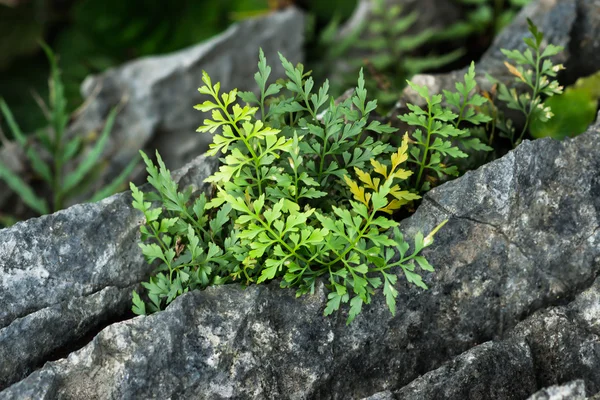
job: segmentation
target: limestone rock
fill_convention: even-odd
[[[541,390],[527,399],[529,400],[586,400],[585,391],[585,386],[583,380],[576,380],[563,385],[556,385]]]
[[[54,214],[21,222],[10,228],[0,230],[0,389],[22,378],[49,359],[60,356],[70,348],[77,347],[77,343],[110,323],[131,317],[131,291],[150,275],[153,268],[146,263],[138,246],[139,236],[140,213],[131,207],[131,194],[126,192],[108,198],[98,203],[77,205]],[[201,188],[203,179],[216,170],[217,160],[201,156],[173,176],[184,186],[194,183]]]
[[[296,299],[292,290],[279,289],[277,282],[243,289],[232,284],[183,295],[161,313],[112,324],[100,332],[89,344],[65,358],[50,362],[0,394],[8,399],[30,396],[36,398],[135,398],[338,399],[361,398],[378,393],[428,393],[442,393],[447,371],[457,371],[456,376],[471,380],[470,371],[486,366],[480,382],[469,395],[474,399],[512,379],[498,398],[523,398],[541,388],[563,380],[584,379],[588,396],[600,391],[597,372],[600,281],[592,284],[600,271],[600,171],[598,131],[598,125],[579,137],[561,142],[550,140],[527,141],[506,156],[429,192],[415,214],[401,224],[408,238],[418,230],[429,231],[442,220],[450,219],[425,254],[438,271],[424,277],[431,290],[424,291],[407,285],[401,288],[395,318],[388,311],[380,294],[348,328],[343,313],[323,318],[326,297],[322,285],[314,295]],[[457,381],[448,388],[449,393],[467,393],[468,383]],[[503,364],[507,369],[501,377],[493,373]],[[511,388],[523,388],[511,397]]]
[[[524,398],[536,389],[536,384],[534,370],[534,363],[528,346],[525,341],[488,342],[477,346],[455,358],[441,367],[418,378],[394,393],[394,399],[416,400],[421,399],[519,399]]]
[[[100,126],[108,113],[124,96],[128,100],[117,119],[111,136],[114,153],[114,171],[119,171],[140,148],[158,149],[166,164],[173,169],[180,168],[197,155],[203,153],[212,139],[210,134],[194,132],[208,115],[194,109],[195,105],[207,99],[196,90],[203,85],[201,78],[203,69],[211,76],[213,83],[221,82],[221,90],[257,90],[254,75],[257,70],[258,52],[262,48],[272,68],[271,80],[286,76],[277,56],[279,51],[294,63],[303,61],[304,21],[302,12],[293,7],[264,17],[245,20],[232,26],[225,32],[201,44],[167,55],[142,58],[112,69],[98,76],[88,77],[81,86],[84,97],[92,101],[72,127],[84,131],[93,130]]]

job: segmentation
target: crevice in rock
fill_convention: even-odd
[[[435,207],[452,218],[463,220],[491,227],[497,233],[503,236],[508,245],[512,245],[519,250],[522,255],[529,260],[530,258],[526,252],[521,248],[519,244],[512,242],[500,227],[488,222],[484,221],[478,220],[474,218],[466,216],[460,216],[455,214],[444,207],[435,200],[429,197],[426,199]]]
[[[591,287],[600,274],[600,268],[595,268],[591,279],[583,281],[577,284],[565,291],[560,298],[547,298],[537,304],[532,304],[515,318],[517,324],[523,321],[538,311],[549,307],[564,306],[570,304],[578,295]],[[476,224],[480,224],[491,227],[494,231],[502,236],[508,246],[512,245],[528,260],[532,259],[523,248],[518,244],[510,240],[508,236],[497,226],[491,223],[466,216],[460,216],[455,214],[428,196],[427,201],[450,218],[454,218],[467,221]],[[592,233],[582,238],[569,255],[564,255],[567,257],[578,252],[579,248],[600,229],[600,225],[593,229]],[[553,279],[557,281],[562,281],[562,279],[552,274],[547,270],[538,269],[538,271],[549,279]],[[500,326],[501,337],[505,337],[512,329],[514,326],[509,328],[506,332]],[[487,338],[483,337],[485,341],[494,339],[491,337]],[[502,272],[503,280],[506,276],[506,273]],[[502,325],[502,320],[498,322]]]
[[[137,316],[130,310],[124,313],[112,316],[102,321],[96,326],[88,331],[86,334],[62,347],[56,349],[47,355],[44,361],[39,363],[34,369],[40,369],[45,363],[59,360],[65,358],[72,353],[81,349],[87,345],[102,331],[107,327],[116,323],[117,323],[132,319]]]
[[[137,316],[131,311],[131,307],[127,303],[127,307],[119,307],[106,310],[98,316],[94,323],[90,325],[85,333],[63,345],[54,349],[43,355],[39,361],[22,365],[20,374],[15,381],[9,382],[7,387],[24,379],[32,373],[42,368],[48,362],[56,361],[65,358],[72,353],[81,349],[87,345],[103,330],[110,325],[131,319]],[[139,290],[139,284],[115,288],[129,292],[132,290]],[[87,297],[113,287],[114,286],[107,286],[83,297]],[[63,305],[71,300],[52,305],[54,306]]]
[[[138,282],[134,282],[126,285],[119,285],[112,282],[109,283],[104,286],[93,289],[89,292],[85,292],[77,295],[71,296],[68,299],[53,303],[44,305],[40,307],[23,309],[22,313],[14,314],[13,318],[5,325],[0,325],[0,330],[6,327],[10,326],[10,324],[19,319],[28,317],[30,315],[48,308],[61,305],[69,301],[74,298],[80,298],[93,296],[108,288],[114,288],[122,290],[135,290],[139,292],[141,289],[140,283],[149,280],[150,275]],[[48,280],[59,280],[51,275],[46,278]],[[64,280],[60,280],[61,283],[64,283]]]

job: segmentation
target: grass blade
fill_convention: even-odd
[[[13,115],[5,101],[0,98],[0,109],[13,135],[17,142],[25,151],[26,155],[31,162],[32,168],[47,182],[52,182],[52,174],[49,166],[45,163],[37,152],[30,146],[28,146],[26,137],[22,132],[15,120]]]
[[[96,202],[101,200],[119,191],[119,187],[124,184],[127,179],[133,170],[139,163],[139,156],[136,156],[114,180],[95,193],[87,202]]]
[[[90,152],[84,156],[83,161],[78,165],[74,171],[65,177],[64,183],[62,189],[63,192],[67,192],[77,186],[97,163],[106,145],[118,111],[115,107],[110,113],[100,137]]]
[[[49,212],[48,206],[45,200],[37,196],[34,192],[31,187],[12,171],[2,164],[0,162],[0,179],[4,180],[9,187],[24,201],[24,203],[41,215],[48,214]]]

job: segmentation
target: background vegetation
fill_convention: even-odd
[[[31,132],[45,124],[45,119],[31,95],[33,89],[43,98],[47,97],[48,63],[38,42],[43,39],[59,57],[69,109],[73,111],[82,101],[79,92],[79,87],[86,75],[99,73],[111,67],[142,56],[172,52],[196,44],[221,32],[236,21],[286,6],[292,1],[272,0],[180,0],[176,1],[150,0],[143,2],[143,7],[137,2],[117,0],[94,1],[90,0],[0,0],[0,90],[0,94],[10,106],[25,132]],[[357,0],[333,0],[325,2],[313,0],[295,2],[310,11],[314,25],[324,25],[334,12],[346,19],[352,12]]]

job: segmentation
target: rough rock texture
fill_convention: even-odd
[[[140,212],[131,208],[131,195],[127,192],[110,197],[99,203],[77,205],[57,213],[17,224],[10,228],[0,230],[0,389],[22,378],[45,361],[61,355],[67,348],[75,346],[79,340],[110,323],[128,316],[131,305],[131,291],[152,272],[152,267],[146,264],[138,246],[139,236]],[[199,157],[174,175],[182,184],[200,183],[216,168],[217,160]]]
[[[564,63],[567,69],[562,73],[562,82],[566,84],[574,83],[579,77],[590,75],[600,69],[600,4],[594,0],[540,0],[531,3],[522,10],[511,24],[496,37],[492,45],[476,64],[478,82],[482,88],[488,89],[490,84],[484,77],[486,72],[503,82],[510,83],[514,79],[503,63],[507,58],[501,53],[500,48],[525,50],[526,46],[522,39],[529,34],[526,18],[530,18],[544,34],[546,42],[565,47],[564,51],[551,59],[556,63]],[[441,93],[443,89],[454,90],[455,82],[461,81],[467,68],[445,74],[431,75],[423,74],[417,75],[411,79],[415,83],[428,86],[433,93]],[[408,86],[404,91],[391,115],[393,116],[406,112],[406,103],[423,104],[423,99]]]
[[[101,75],[87,78],[81,87],[85,98],[94,96],[92,102],[74,125],[73,129],[92,130],[101,125],[110,109],[116,105],[123,96],[128,97],[127,105],[120,113],[111,137],[116,151],[115,171],[119,171],[119,164],[124,165],[139,149],[145,147],[158,149],[167,165],[174,169],[181,167],[194,157],[205,151],[211,135],[194,133],[206,116],[192,107],[206,99],[197,90],[202,84],[202,70],[208,72],[214,83],[221,82],[221,90],[257,90],[254,75],[257,70],[258,52],[261,46],[273,69],[271,79],[286,76],[277,56],[279,51],[294,63],[303,61],[304,21],[302,12],[291,7],[283,11],[273,13],[264,17],[246,20],[232,26],[225,32],[199,45],[168,55],[142,58],[106,72]],[[96,96],[93,91],[99,84],[100,89]]]
[[[585,385],[583,380],[576,380],[563,385],[556,385],[540,390],[526,400],[586,400],[585,391]]]
[[[588,395],[600,392],[600,374],[598,373],[600,364],[600,279],[597,279],[593,286],[576,297],[570,304],[541,311],[521,323],[510,333],[510,337],[519,337],[526,338],[537,366],[536,379],[541,387],[583,378]]]
[[[0,393],[0,398],[86,398],[303,399],[359,399],[382,391],[382,396],[404,393],[409,398],[419,393],[467,395],[471,398],[522,399],[545,386],[583,378],[590,396],[600,390],[600,374],[594,374],[600,364],[600,279],[594,283],[600,269],[600,169],[598,131],[598,125],[575,139],[558,142],[550,140],[527,141],[506,156],[428,193],[416,214],[401,224],[409,238],[418,230],[428,231],[445,218],[450,220],[425,254],[438,272],[425,276],[429,291],[407,286],[402,288],[395,318],[388,313],[381,295],[347,328],[344,315],[323,318],[326,297],[321,285],[313,296],[295,299],[293,291],[279,289],[277,283],[243,289],[234,284],[182,295],[164,312],[109,325],[86,346],[63,359],[52,362]],[[444,386],[449,372],[461,378]],[[477,380],[469,371],[481,370],[477,386],[468,384]],[[484,391],[498,390],[491,398]],[[501,373],[501,366],[515,368]]]
[[[479,345],[455,358],[441,367],[420,377],[401,389],[393,393],[393,398],[410,400],[427,399],[492,399],[525,398],[536,389],[533,360],[528,345],[522,341],[489,342]]]

